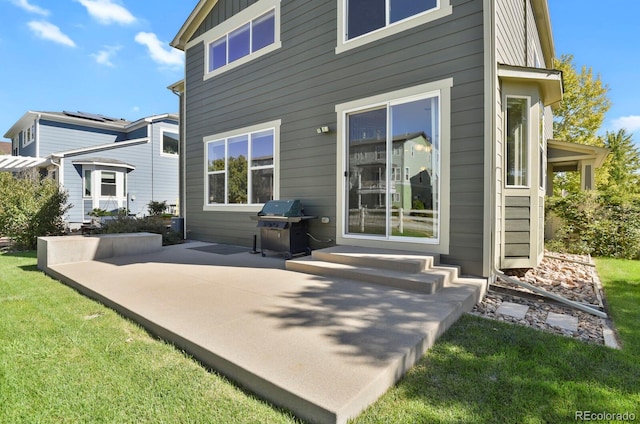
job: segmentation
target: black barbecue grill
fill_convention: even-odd
[[[258,222],[257,226],[260,230],[261,243],[260,248],[262,256],[265,256],[265,250],[281,253],[288,259],[297,254],[309,254],[311,252],[308,241],[308,221],[317,217],[305,215],[300,200],[270,200],[265,203],[261,211],[254,217]]]

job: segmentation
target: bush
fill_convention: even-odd
[[[127,233],[148,232],[162,235],[163,245],[167,245],[178,244],[182,242],[180,234],[166,227],[163,222],[155,217],[132,217],[120,215],[102,224],[101,228],[96,231],[98,233],[108,234],[123,233]]]
[[[555,249],[562,248],[565,252],[618,258],[635,259],[640,259],[640,203],[638,199],[604,195],[593,192],[581,192],[561,198],[547,199],[547,213],[552,213],[560,218],[561,224],[551,242]]]
[[[59,235],[64,234],[65,228],[63,217],[72,205],[67,205],[68,195],[55,181],[48,179],[40,179],[36,171],[30,170],[15,177],[10,173],[0,171],[0,234],[11,238],[18,249],[36,249],[38,236]]]

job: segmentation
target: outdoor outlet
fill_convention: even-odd
[[[330,222],[330,218],[328,217],[322,217],[321,219],[321,223],[326,224],[328,224]]]

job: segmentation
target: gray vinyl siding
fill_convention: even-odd
[[[498,63],[520,66],[535,67],[534,51],[537,55],[541,67],[552,67],[551,63],[546,63],[543,55],[534,14],[530,0],[496,0],[496,58]]]
[[[483,19],[481,1],[454,0],[452,15],[340,54],[335,54],[337,26],[337,1],[302,1],[282,0],[281,31],[282,48],[214,78],[203,81],[204,48],[201,42],[186,51],[186,188],[187,230],[190,238],[204,240],[250,245],[258,230],[249,218],[250,212],[204,212],[204,137],[278,119],[282,120],[280,136],[280,198],[301,198],[308,214],[330,217],[329,225],[312,220],[310,231],[316,239],[324,240],[335,239],[336,205],[336,105],[350,101],[451,77],[453,81],[451,108],[451,224],[450,255],[442,260],[463,266],[464,273],[482,274],[484,150]],[[195,36],[201,34],[254,2],[250,1],[220,0]],[[326,135],[316,135],[315,128],[328,124],[332,131]],[[313,249],[332,244],[311,242]]]
[[[125,133],[117,131],[88,127],[72,124],[41,120],[39,125],[40,157],[45,157],[52,153],[89,147],[99,145],[106,144],[125,139]]]
[[[25,135],[21,135],[20,142],[19,152],[19,156],[32,157],[37,157],[37,142],[35,141],[32,142],[26,146],[23,147],[22,142],[22,138]]]
[[[531,217],[531,201],[529,196],[507,196],[505,200],[505,257],[511,258],[518,257],[530,257],[530,239]]]
[[[178,205],[179,189],[178,183],[179,175],[178,164],[179,159],[178,155],[167,155],[162,153],[162,131],[165,130],[169,132],[178,133],[177,123],[169,123],[157,122],[152,124],[151,133],[151,163],[153,174],[156,177],[151,179],[151,193],[154,201],[165,201],[170,205]]]
[[[525,18],[524,5],[529,0],[496,0],[496,59],[498,63],[520,66],[526,66],[525,55]]]

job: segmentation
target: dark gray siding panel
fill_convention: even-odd
[[[528,258],[530,255],[530,236],[531,214],[531,199],[527,196],[506,196],[505,201],[505,257],[511,257]]]
[[[311,222],[311,233],[318,239],[326,240],[336,238],[336,104],[453,77],[451,112],[451,227],[450,254],[443,260],[464,266],[464,273],[482,274],[483,225],[484,132],[483,33],[482,1],[453,0],[453,15],[337,55],[335,51],[337,26],[337,1],[315,1],[282,0],[282,48],[214,78],[203,81],[204,49],[201,42],[186,51],[186,198],[188,231],[191,238],[249,245],[257,229],[246,213],[203,212],[204,194],[203,137],[281,118],[280,198],[302,198],[307,213],[331,218],[329,224]],[[196,36],[254,2],[233,0],[220,0]],[[329,125],[333,132],[319,137],[314,130],[321,125]],[[313,242],[312,247],[323,247],[327,244]]]
[[[230,1],[221,0],[216,6],[195,33],[192,38],[195,38],[244,9],[257,2],[259,0],[228,0]]]

